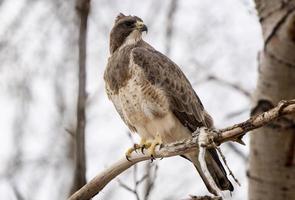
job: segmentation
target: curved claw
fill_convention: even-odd
[[[130,162],[132,161],[130,160],[128,155],[125,155],[126,159]]]
[[[144,145],[142,142],[139,144],[134,144],[133,147],[129,148],[126,152],[125,155],[127,160],[130,161],[130,159],[129,159],[131,156],[132,152],[136,152],[137,154],[137,150],[140,149],[141,149],[142,154],[145,147],[145,143]]]
[[[138,147],[137,143],[136,145],[135,143],[133,147],[128,149],[125,154],[126,159],[129,161],[131,160],[128,158],[130,158],[133,151],[138,152],[136,150]]]
[[[151,162],[152,164],[155,159],[153,155],[151,155]]]

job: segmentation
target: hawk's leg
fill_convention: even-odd
[[[152,158],[150,159],[154,160],[155,149],[157,145],[161,145],[160,146],[162,145],[162,140],[160,136],[158,135],[160,134],[157,134],[154,140],[151,140],[147,142],[148,146],[149,147],[145,146],[146,149],[147,147],[148,153],[148,155]]]

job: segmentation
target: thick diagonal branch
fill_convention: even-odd
[[[249,131],[253,130],[268,124],[274,120],[279,118],[285,115],[291,114],[295,114],[295,99],[288,101],[281,101],[277,106],[272,109],[268,111],[252,117],[246,121],[224,129],[216,130],[211,131],[213,137],[216,144],[220,144],[227,141],[238,141],[240,137]],[[96,176],[92,180],[71,196],[68,200],[87,200],[99,193],[110,181],[127,169],[138,162],[151,159],[148,155],[140,152],[133,152],[130,158],[130,162],[125,159],[127,158],[123,158]],[[155,151],[155,158],[172,157],[170,156],[182,155],[196,150],[198,146],[198,135],[194,135],[192,139],[178,142],[172,144],[166,145],[162,148]]]

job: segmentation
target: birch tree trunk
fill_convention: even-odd
[[[295,99],[295,0],[255,0],[262,28],[264,41],[264,47],[259,56],[259,76],[255,96],[256,106],[255,111],[263,109],[277,103],[283,99]],[[249,200],[295,200],[295,116],[293,115],[272,124],[256,130],[251,134],[250,151],[250,168],[248,173],[249,181]]]

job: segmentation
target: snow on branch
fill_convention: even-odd
[[[209,144],[205,144],[205,148],[214,148],[215,144],[219,145],[225,142],[229,141],[233,141],[238,142],[243,144],[241,137],[247,132],[258,128],[266,125],[274,120],[279,118],[285,115],[291,114],[295,114],[295,99],[287,101],[282,101],[275,107],[267,111],[260,114],[255,115],[246,121],[224,129],[214,130],[206,130],[211,138],[207,140]],[[97,194],[112,180],[124,171],[135,164],[142,161],[151,159],[149,155],[144,152],[137,151],[132,153],[129,162],[125,157],[110,166],[91,180],[79,190],[74,193],[68,200],[87,200],[91,198]],[[199,134],[193,134],[192,139],[177,142],[172,144],[168,144],[161,148],[156,150],[154,157],[157,158],[169,157],[178,155],[182,155],[189,152],[196,151],[199,145]]]

